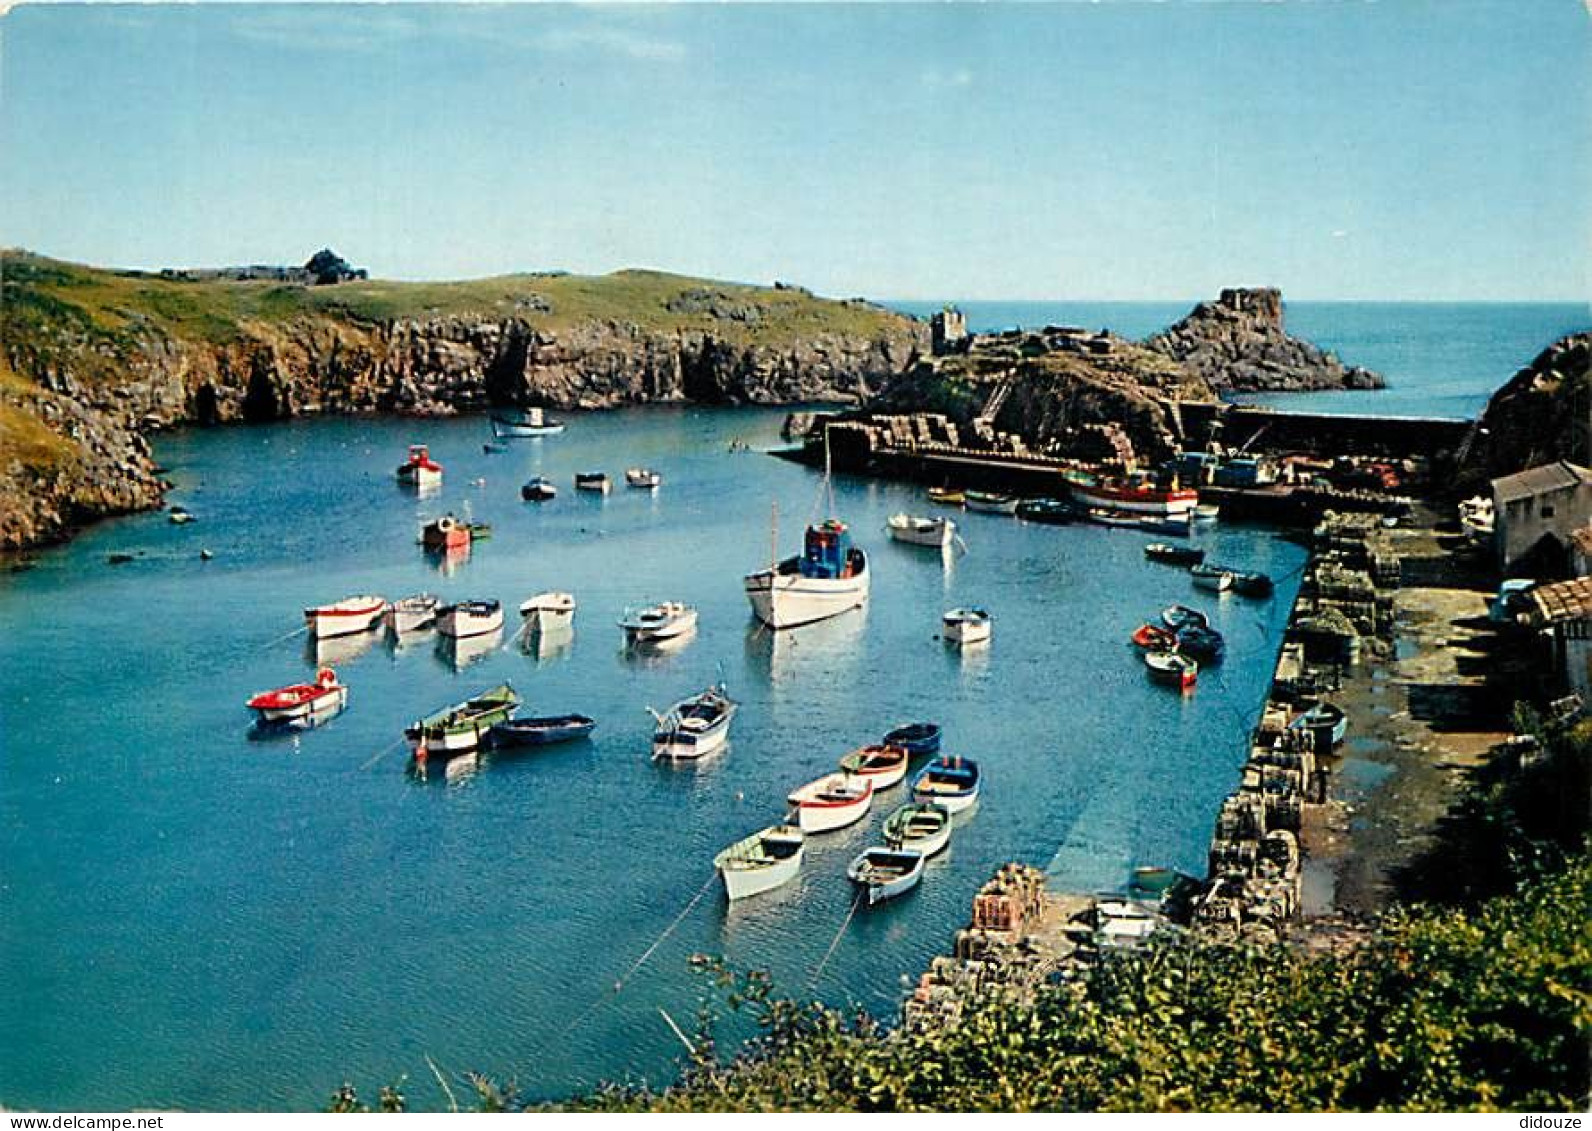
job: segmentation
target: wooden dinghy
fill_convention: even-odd
[[[882,744],[903,747],[908,751],[909,757],[914,758],[936,754],[940,749],[942,730],[939,724],[931,722],[914,722],[903,725],[892,730],[884,736]]]
[[[890,788],[904,779],[910,755],[905,747],[886,745],[868,745],[851,752],[841,759],[839,766],[843,772],[867,778],[873,783],[875,791]]]
[[[491,729],[492,745],[499,747],[549,745],[587,738],[595,728],[595,721],[585,715],[567,714],[565,715],[510,719],[494,725]]]
[[[453,754],[477,749],[496,724],[506,721],[520,705],[520,698],[511,685],[506,683],[482,692],[465,701],[442,709],[412,724],[404,733],[414,750],[415,761],[424,763],[428,756]]]
[[[916,802],[938,804],[953,813],[969,808],[977,801],[981,786],[979,764],[967,758],[942,755],[924,767],[913,783],[913,797]]]
[[[757,895],[774,889],[794,879],[800,871],[805,851],[805,834],[801,828],[783,823],[765,828],[733,844],[716,855],[713,862],[721,875],[727,897],[732,901]]]
[[[811,833],[831,831],[848,826],[862,819],[871,807],[874,791],[874,783],[866,778],[837,771],[805,785],[790,793],[787,800],[796,810],[798,824],[804,832]]]
[[[896,513],[887,520],[887,529],[893,540],[907,544],[942,549],[948,548],[955,535],[956,525],[953,520],[946,518],[933,518],[914,516],[903,513]]]
[[[1196,682],[1199,666],[1197,661],[1174,650],[1155,650],[1144,653],[1144,662],[1152,678],[1158,682],[1185,689],[1192,687]]]
[[[1179,604],[1174,604],[1163,610],[1161,614],[1161,620],[1167,627],[1175,631],[1188,625],[1209,626],[1209,619],[1206,614],[1198,610]]]
[[[915,850],[873,847],[866,850],[853,860],[847,871],[848,878],[865,891],[868,904],[872,906],[903,894],[918,885],[924,869],[925,855]]]
[[[965,505],[967,510],[988,513],[1015,515],[1019,501],[1016,496],[996,493],[969,490],[965,492]]]
[[[1151,560],[1173,565],[1188,566],[1201,564],[1205,557],[1205,550],[1193,547],[1179,546],[1163,542],[1148,543],[1144,548],[1145,557]]]
[[[952,815],[945,807],[936,803],[910,803],[897,808],[886,820],[883,827],[883,834],[887,847],[919,851],[925,858],[935,856],[949,845],[952,827]]]

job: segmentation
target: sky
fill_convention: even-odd
[[[751,282],[794,281],[829,295],[897,298],[1183,299],[1233,285],[1279,285],[1290,299],[1586,300],[1592,248],[1592,17],[1580,0],[1235,3],[454,5],[20,5],[0,19],[0,243],[85,262],[130,267],[300,262],[326,244],[381,278],[457,278],[553,268],[593,274],[635,265]]]

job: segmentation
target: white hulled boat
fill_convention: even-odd
[[[530,407],[517,417],[494,415],[490,418],[494,436],[500,439],[525,438],[558,434],[564,431],[564,422],[546,418],[541,407]]]
[[[949,547],[956,531],[956,523],[948,518],[930,518],[898,513],[887,519],[888,531],[892,539],[904,543],[943,549]]]
[[[1020,500],[1015,496],[970,490],[965,492],[965,506],[968,511],[1015,515]]]
[[[387,613],[387,625],[398,635],[414,632],[435,625],[440,600],[434,595],[423,593],[402,598],[392,604]]]
[[[1086,483],[1074,480],[1068,483],[1071,493],[1081,506],[1119,512],[1125,511],[1164,517],[1184,515],[1194,510],[1198,503],[1198,491],[1185,488],[1161,488],[1147,481],[1099,482]]]
[[[873,800],[874,784],[866,778],[837,771],[798,788],[788,796],[788,802],[796,808],[798,825],[807,833],[830,831],[845,827],[859,821],[867,814]]]
[[[654,714],[656,725],[653,738],[653,759],[692,760],[700,758],[722,747],[727,740],[730,724],[738,707],[737,703],[728,697],[721,683],[677,703],[665,715]]]
[[[785,823],[766,828],[721,851],[713,860],[721,875],[728,898],[733,901],[763,893],[787,883],[798,874],[803,860],[805,835],[800,828]]]
[[[902,894],[917,886],[922,877],[926,858],[924,854],[914,849],[895,849],[883,847],[873,847],[866,850],[852,861],[847,871],[848,879],[865,891],[868,904],[872,906]]]
[[[459,638],[485,635],[501,629],[503,625],[503,615],[501,603],[495,599],[473,599],[444,606],[438,609],[437,626],[439,633],[446,637]]]
[[[635,467],[626,470],[625,477],[628,487],[644,489],[654,489],[662,484],[662,475],[656,471],[646,468]]]
[[[847,525],[832,519],[806,529],[804,553],[747,576],[744,585],[755,616],[763,623],[774,629],[793,627],[833,617],[865,604],[869,593],[869,570],[865,552],[851,545]]]
[[[370,629],[381,620],[387,610],[387,602],[383,597],[374,595],[361,595],[346,598],[335,603],[304,609],[304,616],[310,636],[319,639],[362,633]]]
[[[992,633],[992,618],[988,612],[979,608],[956,608],[945,613],[942,618],[942,635],[946,641],[961,645],[974,644],[989,640]]]
[[[315,682],[311,684],[296,684],[257,694],[248,700],[247,706],[256,712],[260,723],[274,725],[297,723],[327,717],[341,710],[347,702],[349,688],[339,683],[335,671],[327,666],[318,670]]]
[[[441,484],[442,476],[442,467],[430,458],[427,445],[410,445],[407,461],[398,467],[396,473],[398,480],[403,484],[418,487],[433,487]]]
[[[643,644],[679,638],[695,629],[698,617],[695,607],[678,602],[669,601],[639,609],[628,609],[618,624],[625,634],[626,644]]]
[[[527,630],[533,632],[551,632],[572,627],[573,618],[577,603],[571,593],[556,591],[549,591],[532,596],[520,605],[519,611]]]

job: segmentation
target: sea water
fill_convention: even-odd
[[[195,523],[176,527],[158,512],[101,523],[0,580],[0,971],[0,1105],[70,1109],[318,1107],[344,1078],[373,1090],[404,1075],[416,1104],[443,1106],[426,1058],[448,1075],[475,1069],[515,1079],[529,1096],[557,1097],[610,1080],[667,1080],[683,1050],[659,1010],[690,1029],[701,990],[687,959],[700,952],[771,971],[778,991],[895,1016],[903,989],[968,919],[972,894],[1006,860],[1039,865],[1061,891],[1121,888],[1135,865],[1165,863],[1200,875],[1218,802],[1236,786],[1305,551],[1260,529],[1220,525],[1196,538],[1214,559],[1279,577],[1274,599],[1216,598],[1192,588],[1185,572],[1144,560],[1144,536],[1113,528],[1032,526],[1007,516],[955,513],[961,542],[951,556],[887,540],[893,512],[937,513],[914,486],[837,477],[831,504],[815,472],[754,450],[777,446],[781,411],[658,408],[572,416],[567,434],[486,453],[487,420],[332,419],[165,434],[155,446]],[[785,795],[897,724],[920,718],[943,724],[945,749],[983,764],[983,801],[911,895],[855,914],[845,869],[908,790],[887,790],[864,824],[812,839],[800,880],[770,895],[728,907],[710,864],[718,849],[785,816]],[[472,659],[426,639],[400,649],[373,637],[317,655],[298,631],[303,607],[369,591],[391,599],[421,591],[503,599],[510,621],[501,644]],[[741,577],[799,546],[803,524],[833,509],[872,558],[872,599],[866,610],[777,635],[754,624]],[[584,712],[598,721],[592,742],[493,755],[412,778],[398,739],[410,720],[507,680],[534,713]],[[1228,658],[1185,696],[1150,682],[1128,635],[1173,601],[1206,607],[1229,640]],[[728,749],[698,766],[651,763],[649,713],[721,679],[741,703]],[[247,697],[309,676],[327,660],[352,690],[347,711],[321,728],[269,741],[251,736]],[[628,605],[671,599],[698,606],[700,630],[677,651],[626,653],[616,622]],[[573,591],[579,603],[572,640],[535,655],[513,639],[518,601],[547,588]],[[466,561],[438,562],[415,544],[420,521],[450,510],[494,526]],[[942,611],[966,603],[990,609],[996,628],[988,648],[958,653],[936,638]],[[410,442],[427,442],[447,472],[441,492],[422,500],[392,476]],[[572,491],[573,474],[597,468],[617,479],[607,498]],[[553,503],[522,503],[519,484],[541,473],[561,486]],[[656,493],[622,486],[626,466],[651,465],[665,476]]]

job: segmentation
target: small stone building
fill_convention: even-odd
[[[1592,577],[1581,577],[1570,580],[1539,585],[1530,591],[1531,606],[1523,618],[1531,626],[1542,631],[1551,643],[1551,660],[1554,672],[1563,685],[1557,690],[1578,695],[1582,703],[1592,705]]]
[[[1495,512],[1495,541],[1499,569],[1506,574],[1559,577],[1569,573],[1571,534],[1592,521],[1592,470],[1563,460],[1492,481],[1492,489]]]
[[[931,317],[931,348],[933,355],[940,356],[960,350],[968,335],[966,316],[954,306],[947,306]]]

